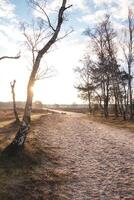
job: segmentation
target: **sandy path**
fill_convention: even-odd
[[[57,114],[59,113],[40,118],[42,126],[38,125],[36,126],[35,133],[38,137],[42,148],[51,148],[59,161],[60,165],[56,165],[52,168],[54,170],[72,177],[70,181],[60,184],[58,182],[51,184],[51,192],[53,193],[53,197],[48,199],[53,199],[64,200],[68,199],[73,200],[118,200],[122,199],[127,200],[134,200],[134,134],[126,130],[123,130],[104,125],[88,120],[85,115],[75,114]],[[57,196],[54,199],[54,195],[59,195]],[[45,159],[44,161],[44,167],[45,165]]]

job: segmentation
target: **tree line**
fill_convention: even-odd
[[[112,105],[112,111],[116,118],[120,116],[125,120],[129,119],[133,119],[134,115],[134,104],[133,93],[134,89],[133,78],[134,52],[134,12],[130,9],[128,9],[128,17],[125,23],[125,27],[121,34],[124,36],[119,38],[117,33],[113,26],[111,20],[111,16],[106,14],[103,20],[97,24],[91,29],[89,28],[85,30],[84,34],[89,37],[89,46],[86,54],[82,60],[82,65],[74,70],[77,74],[79,78],[77,85],[75,86],[79,93],[80,98],[84,100],[88,101],[89,107],[89,112],[94,113],[96,107],[99,112],[105,117],[109,117],[111,107]],[[119,54],[122,54],[122,58],[119,57]]]

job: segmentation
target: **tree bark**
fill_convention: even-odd
[[[118,112],[118,104],[116,99],[115,100],[114,110],[115,116],[117,119],[119,117]]]
[[[16,123],[19,123],[20,121],[18,115],[16,106],[15,93],[14,89],[15,87],[16,80],[14,80],[12,84],[12,82],[10,82],[12,94],[13,102],[13,108],[16,121]]]
[[[20,58],[20,53],[16,56],[4,56],[0,57],[0,60],[7,59],[16,59]]]
[[[134,27],[134,14],[130,8],[128,11],[128,25],[129,35],[128,50],[128,56],[126,56],[127,60],[128,68],[128,72],[129,76],[128,83],[129,96],[129,100],[130,108],[129,107],[130,115],[130,119],[134,118],[133,117],[133,107],[132,92],[132,74],[131,74],[132,72],[131,71],[134,58],[133,55],[134,57],[133,53],[134,41],[133,37],[134,31],[133,25]]]
[[[88,100],[89,112],[92,113],[91,100],[91,94],[88,89]]]
[[[133,106],[132,93],[132,89],[131,76],[131,66],[128,66],[129,71],[128,69],[129,73],[128,85],[129,95],[130,109],[129,108],[130,112],[130,119],[134,118],[133,117]]]
[[[109,77],[107,77],[106,88],[104,91],[104,112],[105,118],[108,118],[109,114],[108,106],[109,104]]]

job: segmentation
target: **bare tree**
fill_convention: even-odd
[[[47,29],[48,29],[44,23],[45,22],[41,19],[38,19],[37,22],[33,21],[34,22],[30,25],[22,23],[24,24],[21,25],[21,29],[25,38],[25,44],[29,51],[30,51],[32,58],[32,69],[35,63],[35,59],[40,48],[45,41],[50,35],[50,34],[51,33],[47,34]],[[41,80],[47,78],[49,78],[54,75],[54,70],[53,68],[48,66],[46,62],[43,61],[43,68],[42,70],[40,65],[39,67],[36,76],[35,80]],[[47,28],[45,29],[44,30],[44,25]]]
[[[16,106],[15,95],[15,91],[14,90],[16,81],[14,80],[15,81],[11,82],[10,83],[12,93],[13,101],[13,108],[16,121],[18,124],[20,122],[17,111]],[[15,56],[4,56],[0,57],[0,60],[7,59],[19,59],[20,57],[20,52]]]
[[[101,23],[100,23],[93,29],[92,30],[88,29],[85,33],[92,39],[93,43],[94,51],[97,57],[97,62],[95,66],[91,68],[92,80],[93,84],[97,89],[98,87],[97,95],[100,100],[101,104],[101,109],[103,109],[104,115],[106,117],[108,117],[109,113],[109,106],[111,95],[111,87],[113,91],[114,90],[114,86],[116,82],[118,71],[119,73],[119,66],[117,63],[116,51],[114,40],[116,36],[116,34],[112,26],[109,15],[105,15],[104,21],[103,19]],[[100,92],[101,90],[101,94],[99,94]],[[103,101],[103,105],[102,107],[102,103]]]
[[[35,83],[36,79],[36,75],[38,71],[40,64],[41,61],[43,57],[48,51],[55,42],[57,41],[59,33],[60,33],[61,27],[64,20],[64,12],[71,6],[67,6],[67,0],[62,0],[62,4],[59,9],[57,17],[57,21],[56,26],[53,26],[51,22],[51,20],[47,14],[45,7],[44,7],[36,0],[32,0],[32,5],[40,12],[47,17],[47,23],[51,31],[51,34],[48,36],[50,36],[48,40],[45,44],[43,42],[43,46],[39,49],[35,58],[34,59],[33,67],[30,75],[27,87],[27,98],[22,122],[18,131],[14,139],[10,145],[3,151],[6,152],[15,152],[18,150],[22,149],[22,148],[24,145],[28,131],[30,127],[30,122],[32,106],[33,93],[32,89]],[[45,0],[44,3],[46,3]]]
[[[128,27],[125,31],[125,41],[123,41],[123,50],[124,54],[128,69],[128,88],[129,98],[129,102],[128,102],[130,106],[130,119],[134,118],[133,117],[133,101],[132,96],[133,96],[132,92],[133,94],[132,87],[132,69],[134,61],[134,12],[130,9],[128,9]]]
[[[12,81],[14,82],[10,82],[11,89],[13,101],[13,109],[16,121],[16,123],[19,123],[20,122],[17,110],[16,106],[15,93],[15,88],[16,80]]]
[[[83,100],[88,101],[89,110],[90,114],[92,112],[92,108],[91,101],[93,92],[95,88],[94,87],[92,84],[91,75],[91,68],[92,68],[94,64],[92,60],[91,60],[89,55],[86,55],[82,61],[82,67],[76,67],[74,70],[75,73],[78,74],[78,84],[74,87],[78,90],[79,94],[79,97]]]

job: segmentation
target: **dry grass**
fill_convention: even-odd
[[[89,119],[91,119],[91,120],[105,124],[119,128],[127,129],[133,132],[134,132],[134,121],[124,121],[121,117],[115,118],[114,115],[110,115],[109,118],[105,119],[107,118],[101,116],[101,115],[96,113],[95,115],[89,114],[89,112],[87,108],[79,108],[75,107],[77,108],[57,108],[57,110],[65,111],[70,112],[83,113],[88,115]]]
[[[50,199],[59,200],[59,196],[55,190],[56,185],[59,185],[60,189],[64,185],[67,180],[68,182],[68,171],[63,171],[56,167],[60,166],[60,162],[56,154],[59,149],[54,149],[50,147],[46,147],[45,149],[41,147],[36,134],[36,126],[41,125],[40,118],[45,115],[48,115],[48,111],[34,110],[32,117],[32,121],[31,128],[25,147],[24,151],[17,154],[13,157],[5,157],[0,152],[0,200],[17,200],[15,199],[24,200],[32,200],[30,199],[39,200],[43,200]],[[1,125],[0,134],[0,148],[1,150],[9,144],[13,138],[18,127],[18,126],[13,123],[14,119],[13,112],[10,110],[5,111],[0,111],[3,115],[4,118],[0,117],[0,127]],[[23,110],[19,110],[19,115],[22,116]]]
[[[88,114],[89,119],[91,119],[91,120],[105,124],[119,128],[127,129],[133,132],[134,132],[134,122],[132,121],[126,121],[128,120],[124,121],[121,117],[116,118],[113,116],[112,115],[110,116],[106,119],[106,118],[101,116],[98,114],[95,115],[95,116]]]
[[[11,141],[14,137],[17,130],[19,126],[15,122],[14,114],[12,109],[2,109],[4,110],[0,110],[0,149],[2,149],[11,142]],[[43,115],[47,114],[48,112],[47,110],[35,109],[33,109],[32,114],[32,120],[33,122]],[[18,109],[19,118],[21,119],[23,115],[24,110],[22,109]]]

